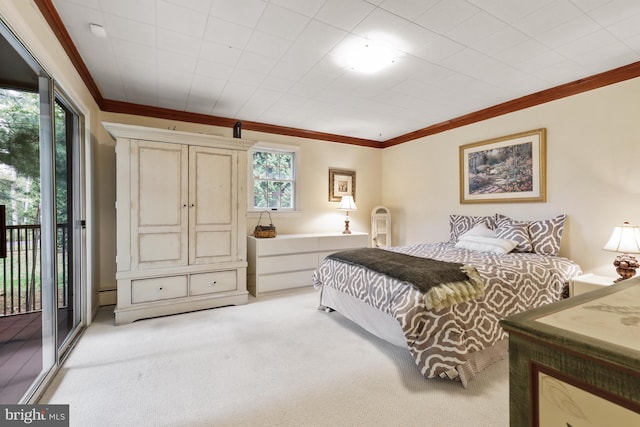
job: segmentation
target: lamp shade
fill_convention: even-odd
[[[352,196],[350,195],[346,195],[348,196],[343,196],[337,209],[350,211],[354,211],[358,209],[357,208],[354,200]]]
[[[603,248],[604,250],[625,253],[640,253],[640,226],[632,225],[627,222],[623,224],[615,227],[613,232],[609,240]]]

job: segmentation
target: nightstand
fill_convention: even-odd
[[[601,276],[590,273],[589,274],[585,274],[572,278],[570,284],[570,296],[574,296],[595,290],[607,286],[612,285],[616,279],[613,277]]]

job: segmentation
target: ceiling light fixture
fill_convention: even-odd
[[[98,37],[102,38],[106,38],[107,34],[105,29],[102,25],[91,23],[90,26],[90,30],[92,34]]]
[[[359,72],[366,73],[374,73],[392,65],[397,62],[401,55],[401,51],[396,47],[399,43],[392,41],[389,36],[380,36],[369,37],[365,39],[359,38],[352,38],[348,40],[339,48],[338,55],[339,61],[342,65]]]

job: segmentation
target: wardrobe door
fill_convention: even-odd
[[[237,257],[237,217],[238,213],[237,170],[237,152],[233,150],[218,149],[200,146],[190,146],[189,151],[189,264],[203,264],[230,261],[235,261]]]
[[[188,176],[187,172],[188,162],[188,147],[184,145],[162,143],[147,141],[131,141],[131,269],[144,269],[188,265]]]

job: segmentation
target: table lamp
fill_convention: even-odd
[[[349,221],[350,223],[349,211],[353,211],[357,210],[355,202],[351,195],[343,196],[337,209],[346,211],[345,226],[345,230],[341,233],[346,234],[351,234],[351,231],[349,229]]]
[[[616,272],[621,276],[614,282],[618,282],[632,277],[636,274],[636,270],[640,265],[635,257],[628,254],[635,253],[640,253],[640,226],[632,225],[625,221],[622,225],[616,226],[609,240],[603,248],[605,250],[623,253],[615,258],[613,264],[616,268]]]

